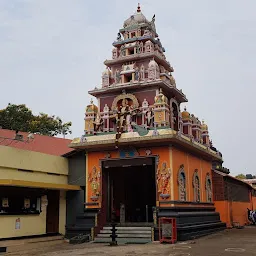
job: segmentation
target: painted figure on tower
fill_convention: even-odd
[[[96,166],[94,166],[91,173],[88,178],[88,181],[91,183],[92,193],[91,199],[94,201],[97,201],[100,195],[100,189],[101,175],[99,170],[97,170]]]
[[[157,175],[158,191],[159,192],[161,197],[166,198],[168,198],[170,195],[170,183],[171,173],[170,168],[167,167],[167,163],[163,161],[162,166],[158,171]]]

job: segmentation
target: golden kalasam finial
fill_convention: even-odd
[[[137,12],[141,12],[140,5],[140,3],[138,3]]]
[[[92,106],[93,102],[93,99],[91,99],[90,103]]]

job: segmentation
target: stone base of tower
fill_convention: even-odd
[[[86,209],[84,212],[84,214],[80,214],[76,216],[75,222],[72,224],[66,225],[66,233],[65,237],[68,239],[70,239],[74,237],[82,234],[85,235],[85,234],[92,235],[92,229],[94,230],[96,225],[95,220],[95,216],[98,214],[99,210],[97,209]]]
[[[194,239],[203,236],[208,235],[223,230],[227,227],[225,223],[221,222],[219,213],[215,211],[215,207],[209,207],[205,208],[201,207],[167,207],[165,208],[159,208],[158,217],[165,217],[176,218],[177,224],[177,231],[178,241],[182,241]],[[159,231],[157,227],[155,230],[155,240],[159,240]]]

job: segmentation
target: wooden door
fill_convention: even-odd
[[[55,190],[57,191],[51,190],[53,191],[48,191],[47,195],[48,201],[47,211],[46,220],[46,233],[58,233],[59,231],[59,207],[60,195],[60,191]]]

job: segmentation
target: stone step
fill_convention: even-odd
[[[145,244],[153,242],[150,240],[152,239],[138,238],[116,238],[117,243],[120,244]],[[110,238],[101,238],[97,237],[96,239],[95,237],[94,243],[109,243],[113,240]]]
[[[118,238],[147,238],[151,239],[151,234],[131,234],[127,233],[129,234],[125,233],[127,234],[117,234]],[[101,233],[97,235],[98,238],[102,237],[102,238],[104,237],[109,238],[111,234],[112,233],[107,234],[103,234]]]
[[[115,232],[118,234],[128,233],[131,234],[151,234],[151,230],[121,230],[119,229]],[[100,231],[100,233],[105,234],[111,234],[112,232],[109,228],[109,230],[104,229]]]
[[[122,227],[116,226],[116,229],[118,230],[129,231],[127,230],[134,231],[151,231],[151,227]],[[107,226],[103,227],[103,230],[110,230],[113,228],[110,226]]]

